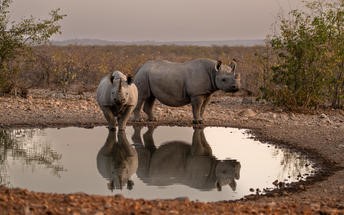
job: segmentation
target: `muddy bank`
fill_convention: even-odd
[[[31,192],[23,189],[8,189],[4,187],[0,187],[0,207],[4,214],[67,214],[113,214],[117,212],[125,214],[135,213],[152,214],[174,214],[197,213],[215,214],[259,212],[268,213],[304,213],[324,212],[335,213],[344,212],[344,112],[337,110],[320,111],[310,114],[289,113],[266,104],[259,103],[251,98],[233,97],[221,95],[216,95],[211,100],[205,114],[205,126],[226,126],[252,129],[260,140],[270,141],[303,151],[326,167],[319,177],[306,182],[297,184],[291,189],[282,190],[263,197],[252,196],[245,200],[234,202],[227,202],[209,203],[193,202],[186,199],[151,201],[126,199],[121,196],[112,196],[108,197],[89,195],[80,193],[67,195]],[[76,95],[43,90],[34,90],[29,93],[28,99],[8,97],[0,97],[0,126],[4,128],[11,127],[60,127],[73,126],[90,127],[107,124],[96,103],[93,92]],[[159,120],[153,125],[191,126],[192,117],[190,105],[180,108],[171,108],[156,103],[155,111]]]

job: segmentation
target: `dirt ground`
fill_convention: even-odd
[[[0,215],[5,214],[132,214],[242,214],[250,213],[259,214],[344,214],[344,110],[324,110],[315,112],[311,114],[291,113],[264,103],[258,102],[249,97],[233,97],[220,94],[213,96],[205,114],[205,126],[225,126],[251,129],[258,139],[271,142],[304,151],[311,159],[315,159],[322,169],[318,174],[307,181],[293,184],[290,188],[277,190],[266,195],[253,195],[238,201],[207,203],[190,201],[187,197],[171,200],[155,200],[151,201],[127,199],[120,195],[112,196],[103,196],[89,195],[82,193],[68,194],[60,194],[32,192],[24,189],[9,189],[0,185]],[[62,127],[71,126],[90,127],[107,124],[96,103],[94,93],[88,93],[80,95],[66,94],[45,90],[31,90],[27,99],[10,97],[0,97],[0,128],[35,127]],[[151,124],[162,125],[191,126],[192,116],[190,106],[178,108],[167,107],[157,103],[154,108],[159,121]]]

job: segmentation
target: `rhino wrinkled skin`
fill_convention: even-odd
[[[126,136],[126,133],[122,130],[118,132],[118,142],[116,139],[116,132],[110,129],[105,143],[99,151],[97,155],[97,167],[98,171],[104,178],[108,180],[108,189],[112,191],[115,189],[122,189],[126,185],[129,190],[131,190],[134,184],[130,178],[136,172],[138,165],[138,157],[136,151],[129,143]]]
[[[183,141],[172,141],[160,144],[160,147],[156,147],[154,142],[153,135],[154,128],[149,128],[143,136],[143,142],[140,133],[142,127],[134,127],[135,131],[132,137],[138,157],[138,166],[136,174],[142,181],[149,185],[164,186],[175,184],[183,184],[193,188],[205,191],[214,189],[221,190],[223,186],[229,185],[232,190],[236,190],[236,180],[240,178],[240,172],[241,166],[239,162],[231,159],[219,160],[212,154],[212,150],[204,136],[204,132],[202,128],[194,128],[193,138],[191,144]]]
[[[99,85],[97,89],[97,101],[109,125],[109,129],[114,129],[116,122],[116,118],[117,116],[119,130],[124,130],[127,122],[137,103],[138,98],[138,94],[136,85],[132,81],[131,77],[127,77],[119,71],[116,71],[106,76],[101,80]]]
[[[239,90],[240,86],[240,75],[235,73],[236,63],[234,59],[230,65],[225,65],[218,61],[207,59],[195,59],[195,60],[179,63],[158,60],[146,62],[135,74],[134,82],[138,89],[138,102],[134,112],[134,120],[140,121],[140,112],[142,108],[147,115],[149,120],[155,120],[152,110],[156,98],[162,103],[169,106],[178,107],[191,103],[193,114],[193,123],[201,125],[206,105],[209,103],[210,97],[215,91],[220,90],[227,92],[235,92]]]

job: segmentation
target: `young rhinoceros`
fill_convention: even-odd
[[[138,70],[135,76],[135,83],[139,92],[138,97],[138,101],[135,111],[134,109],[135,120],[140,120],[140,112],[143,106],[144,111],[148,116],[149,120],[155,120],[152,111],[155,99],[157,99],[162,103],[169,106],[178,107],[191,103],[192,107],[194,124],[201,124],[205,107],[209,103],[210,97],[215,91],[220,90],[227,92],[235,92],[239,90],[240,84],[240,76],[235,72],[236,62],[233,58],[232,62],[229,66],[221,64],[221,61],[216,61],[208,59],[197,59],[183,63],[177,63],[166,61],[148,61]]]
[[[113,130],[115,127],[115,117],[117,117],[119,130],[124,130],[127,122],[132,112],[136,106],[138,98],[138,93],[137,88],[133,82],[131,77],[127,77],[119,71],[116,71],[106,76],[101,80],[97,90],[97,101],[109,125],[109,129]]]

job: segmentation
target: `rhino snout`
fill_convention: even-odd
[[[234,85],[234,86],[229,87],[227,90],[227,92],[235,93],[235,92],[239,91],[239,87]]]
[[[115,104],[117,105],[121,105],[125,103],[124,99],[114,99]]]

